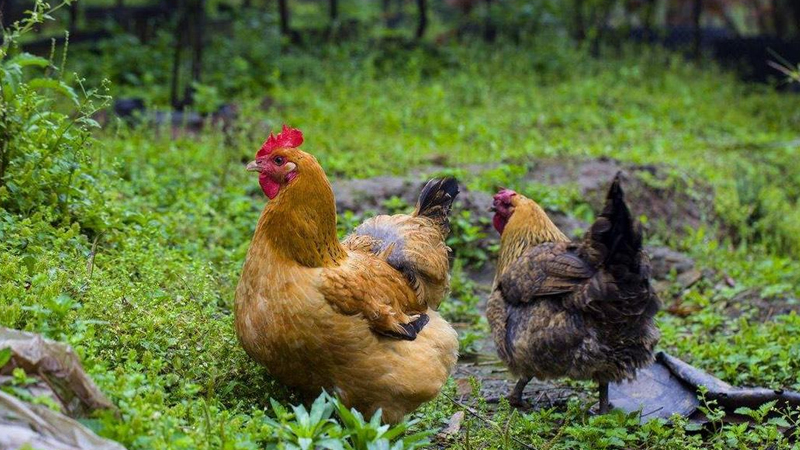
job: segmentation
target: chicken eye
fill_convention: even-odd
[[[285,162],[285,158],[284,158],[280,156],[276,156],[273,160],[274,163],[279,166],[283,165]]]

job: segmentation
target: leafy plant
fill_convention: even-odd
[[[390,214],[407,213],[409,206],[407,202],[403,199],[397,196],[393,196],[383,201],[383,206],[386,210],[386,214]]]
[[[451,216],[450,220],[451,228],[451,232],[447,240],[448,247],[449,245],[457,256],[462,259],[469,265],[479,265],[487,261],[492,251],[495,250],[485,246],[483,239],[487,236],[483,229],[488,224],[488,219],[484,217],[474,218],[469,210],[463,210],[456,214]]]
[[[215,112],[222,106],[224,102],[218,90],[215,86],[206,85],[201,83],[196,82],[192,84],[193,92],[194,107],[200,114],[210,114]]]
[[[486,333],[466,330],[461,330],[458,332],[459,352],[460,356],[474,356],[478,350],[477,345],[480,341],[482,339],[486,337]]]
[[[7,348],[0,349],[0,368],[4,367],[10,360],[12,356],[12,351],[10,347],[5,347]]]
[[[78,95],[63,79],[63,62],[59,69],[53,61],[18,51],[17,44],[21,37],[43,21],[52,19],[51,13],[68,4],[69,0],[52,8],[38,0],[27,16],[4,32],[3,44],[0,48],[0,77],[3,81],[2,102],[0,109],[0,206],[8,210],[27,215],[37,211],[66,222],[79,221],[85,227],[98,232],[108,225],[107,220],[93,205],[104,202],[95,182],[98,173],[90,168],[90,149],[93,144],[91,129],[99,127],[92,115],[107,104],[109,98],[99,90],[85,88],[81,79],[76,80],[81,89]],[[66,111],[60,111],[58,101],[53,92],[59,94],[66,102]]]
[[[203,84],[218,89],[208,103],[236,101],[242,114],[223,133],[216,126],[194,131],[108,122],[102,130],[77,120],[86,97],[81,86],[99,86],[110,77],[114,95],[141,96],[149,107],[167,106],[172,35],[160,30],[146,43],[112,29],[113,38],[91,45],[71,43],[67,68],[60,57],[24,61],[12,28],[4,34],[3,75],[3,138],[14,140],[0,191],[0,321],[2,325],[41,333],[70,342],[99,386],[119,408],[119,415],[102,416],[93,428],[131,449],[254,449],[278,444],[278,429],[264,421],[265,409],[290,437],[298,425],[291,406],[279,420],[265,397],[287,406],[293,397],[253,362],[237,344],[230,311],[241,267],[264,201],[255,180],[243,171],[242,156],[251,157],[267,130],[285,122],[303,129],[309,141],[302,147],[315,155],[331,177],[358,177],[409,173],[434,160],[469,186],[490,195],[498,186],[515,188],[549,207],[589,222],[591,212],[575,187],[554,188],[546,177],[529,184],[526,170],[542,159],[616,158],[626,164],[669,165],[706,182],[713,191],[717,214],[702,214],[702,225],[685,233],[657,229],[650,242],[666,242],[693,258],[698,269],[712,272],[695,285],[673,292],[695,311],[686,318],[663,312],[659,317],[663,348],[733,384],[799,389],[800,316],[795,313],[800,292],[800,264],[796,259],[800,171],[797,166],[798,98],[769,88],[745,84],[711,64],[690,64],[679,54],[635,45],[598,60],[562,39],[547,11],[523,11],[535,2],[492,3],[495,11],[512,11],[509,21],[540,15],[544,25],[519,45],[501,40],[490,46],[475,41],[409,51],[400,45],[380,55],[373,39],[309,47],[280,47],[273,13],[263,8],[230,14],[232,33],[214,33],[204,58]],[[583,397],[562,401],[546,391],[537,409],[516,420],[505,404],[490,408],[475,389],[475,410],[499,427],[466,414],[461,434],[444,446],[457,449],[499,448],[516,438],[538,449],[609,448],[692,449],[792,447],[777,437],[786,424],[797,427],[799,413],[769,414],[759,426],[722,425],[700,434],[683,418],[639,424],[638,418],[616,414],[601,418],[589,417]],[[468,276],[494,256],[486,213],[464,217],[455,206],[453,296],[441,304],[446,318],[464,323],[459,341],[467,349],[485,329],[479,306],[485,292]],[[442,395],[416,412],[417,423],[402,434],[442,428],[459,408]],[[331,438],[353,446],[336,411],[323,421]],[[353,213],[341,212],[338,229],[342,235],[364,220]],[[57,80],[74,91],[78,105],[61,85],[28,83],[37,78]],[[444,389],[450,398],[457,397],[455,381]],[[748,308],[739,319],[730,311],[736,307]],[[313,1],[296,4],[316,12]],[[358,1],[341,7],[360,10]],[[691,190],[680,182],[669,189]]]
[[[787,80],[796,83],[800,83],[800,63],[793,65],[788,61],[770,49],[769,51],[776,60],[774,61],[771,60],[766,63],[770,66],[777,70],[786,76]]]
[[[357,226],[361,224],[365,218],[362,215],[354,213],[353,211],[348,210],[338,215],[337,222],[337,233],[339,238],[342,238],[354,230]]]
[[[473,324],[478,322],[481,317],[478,307],[480,298],[476,291],[477,287],[476,283],[465,274],[465,263],[463,259],[459,258],[455,258],[452,265],[450,286],[451,288],[450,298],[440,306],[442,315],[449,321],[454,322],[463,322]]]
[[[338,400],[334,399],[343,428],[343,435],[346,439],[343,447],[349,450],[413,450],[429,444],[428,437],[433,434],[430,430],[409,434],[410,430],[416,425],[416,421],[404,421],[395,425],[381,424],[381,418],[382,414],[380,410],[376,411],[370,420],[366,421],[360,412],[353,409],[348,409]]]
[[[271,400],[272,409],[278,419],[264,418],[265,422],[274,428],[274,434],[268,440],[271,448],[290,450],[312,450],[316,448],[322,448],[334,450],[341,449],[342,445],[339,439],[340,429],[331,417],[337,406],[325,393],[316,399],[311,406],[310,411],[301,405],[292,406],[291,413],[284,407],[274,400]]]
[[[267,439],[270,448],[293,450],[309,450],[319,448],[336,450],[414,450],[428,444],[427,438],[432,433],[426,432],[408,433],[416,422],[403,421],[395,425],[382,424],[380,409],[367,421],[356,409],[348,409],[340,400],[323,392],[312,404],[310,410],[301,405],[291,407],[291,412],[274,400],[270,400],[276,419],[264,418],[265,422],[272,427],[272,433]],[[338,414],[339,422],[331,418],[334,412]]]

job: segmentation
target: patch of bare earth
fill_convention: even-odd
[[[714,219],[713,197],[711,188],[700,181],[680,172],[674,168],[664,166],[628,164],[608,158],[593,159],[549,160],[537,161],[535,167],[527,174],[530,180],[549,185],[576,185],[585,199],[596,211],[602,208],[608,186],[617,173],[621,173],[626,199],[636,214],[646,216],[649,224],[667,227],[666,229],[680,232],[688,228],[695,228],[705,223],[712,223]]]
[[[745,315],[752,319],[760,322],[764,322],[772,320],[777,316],[794,313],[800,314],[800,300],[795,298],[765,297],[757,289],[751,289],[739,293],[730,300],[726,301],[724,305],[724,310],[727,315],[733,318],[738,318]]]

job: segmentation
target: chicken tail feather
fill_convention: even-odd
[[[448,217],[453,203],[459,192],[458,184],[456,179],[452,177],[437,179],[431,179],[423,188],[419,197],[414,215],[428,217],[440,224],[445,232],[449,232],[449,221]]]
[[[642,235],[640,222],[634,220],[624,198],[624,192],[621,186],[621,174],[617,173],[608,191],[604,208],[599,217],[591,227],[588,235],[591,252],[590,259],[595,265],[623,264],[633,269],[638,263],[638,255],[642,248]]]
[[[659,302],[650,284],[650,267],[649,260],[642,247],[642,225],[634,219],[626,203],[620,181],[620,176],[618,172],[608,192],[604,209],[589,231],[584,249],[587,260],[599,270],[592,278],[584,299],[588,303],[592,303],[598,314],[610,322],[624,322],[633,317],[651,317],[659,307]],[[603,302],[589,302],[588,299],[603,299]]]

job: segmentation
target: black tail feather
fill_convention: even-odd
[[[423,187],[418,200],[415,215],[427,217],[432,219],[438,223],[442,224],[445,230],[449,230],[449,224],[448,217],[453,203],[459,192],[458,183],[456,179],[452,177],[437,179],[432,179]]]
[[[590,296],[604,301],[592,303],[591,310],[607,324],[628,324],[633,320],[644,317],[652,317],[659,308],[660,303],[650,283],[650,267],[649,260],[642,248],[642,228],[640,223],[634,219],[626,204],[618,172],[609,189],[604,209],[590,229],[582,249],[586,252],[585,257],[598,269],[592,280],[593,291]]]
[[[590,229],[590,238],[593,242],[593,246],[596,251],[597,263],[606,264],[613,260],[627,261],[631,264],[636,265],[638,260],[637,255],[642,249],[642,235],[639,222],[633,219],[632,215],[625,201],[624,192],[621,186],[621,174],[618,171],[608,191],[604,208],[602,212]]]

